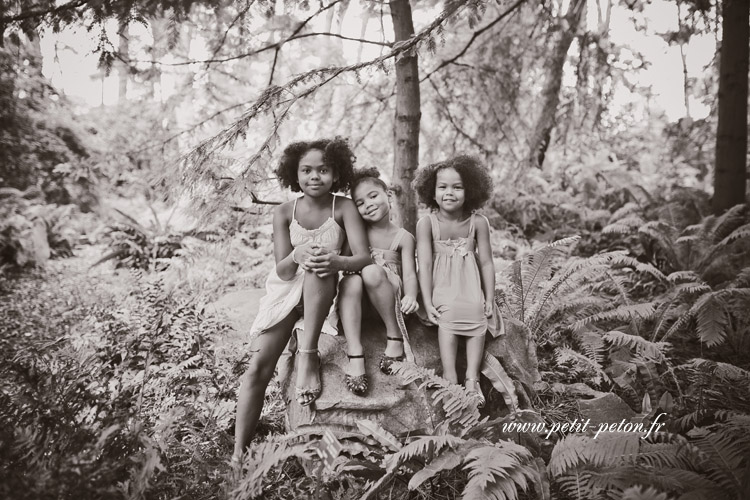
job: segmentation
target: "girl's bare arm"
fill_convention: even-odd
[[[418,221],[417,228],[417,255],[419,283],[423,301],[428,318],[431,322],[436,322],[439,316],[432,302],[432,269],[433,263],[432,230],[431,225],[428,217],[424,217]]]
[[[276,274],[283,280],[287,281],[292,279],[296,273],[299,265],[293,261],[293,248],[291,244],[289,230],[290,216],[289,203],[285,203],[275,208],[273,215],[273,236],[274,254],[276,265]]]
[[[365,226],[352,200],[339,196],[337,209],[341,211],[348,244],[351,251],[351,256],[329,253],[318,256],[314,256],[309,259],[309,267],[320,276],[325,276],[337,271],[358,271],[367,265],[372,263]]]
[[[416,245],[414,237],[408,232],[401,240],[401,247],[402,275],[404,290],[404,295],[410,296],[416,298],[419,290],[419,284],[417,277],[415,255]]]
[[[489,224],[486,218],[479,215],[476,219],[476,234],[478,258],[483,291],[485,297],[486,307],[485,312],[490,311],[489,307],[494,300],[495,284],[495,271],[490,240],[490,231]]]

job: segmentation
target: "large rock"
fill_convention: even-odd
[[[579,409],[584,419],[590,419],[592,427],[597,428],[600,423],[608,424],[621,422],[623,420],[630,421],[636,414],[623,400],[613,393],[600,393],[592,399],[585,399],[579,400]]]
[[[528,329],[512,321],[505,319],[505,334],[493,339],[492,337],[487,337],[486,351],[499,359],[509,376],[518,381],[523,385],[527,392],[531,393],[535,384],[542,379],[538,370],[538,362],[536,350],[536,345],[529,335]]]
[[[390,432],[398,435],[416,432],[432,432],[437,424],[435,414],[429,400],[429,395],[414,384],[404,386],[399,376],[382,374],[378,366],[379,360],[386,346],[385,328],[379,320],[371,317],[363,320],[362,338],[366,361],[366,370],[369,380],[369,389],[365,395],[357,396],[347,389],[344,382],[348,360],[346,356],[346,342],[343,336],[321,335],[319,345],[321,364],[322,393],[315,403],[313,408],[300,406],[295,400],[294,389],[296,374],[294,367],[293,345],[281,358],[278,367],[282,389],[288,397],[287,426],[289,431],[308,430],[329,427],[339,431],[344,430],[358,433],[357,421],[362,420],[374,421]],[[433,368],[439,367],[439,355],[436,333],[414,321],[408,321],[408,328],[412,347],[418,364]]]
[[[347,390],[344,383],[345,369],[348,364],[345,336],[321,335],[320,342],[322,393],[312,408],[299,406],[294,397],[295,380],[294,361],[295,340],[293,339],[277,365],[282,390],[289,402],[287,413],[287,429],[291,431],[327,428],[358,433],[357,420],[375,421],[394,434],[402,434],[433,430],[437,423],[429,395],[414,384],[404,386],[399,376],[389,376],[381,373],[377,365],[386,345],[385,330],[381,320],[365,308],[363,320],[363,342],[370,388],[364,396],[357,396]],[[240,348],[247,342],[249,329],[257,313],[259,300],[265,294],[263,289],[230,292],[207,307],[207,311],[220,314],[234,330],[216,342],[218,350],[230,350]],[[506,335],[494,340],[488,337],[487,351],[496,355],[507,372],[515,381],[520,401],[522,396],[518,381],[527,388],[539,379],[535,350],[518,329],[508,328],[506,322]],[[416,364],[441,372],[441,367],[436,327],[424,326],[413,314],[406,323]],[[483,413],[492,417],[507,412],[502,396],[483,378],[482,387],[489,403]],[[460,374],[465,370],[465,350],[460,342],[457,368]]]

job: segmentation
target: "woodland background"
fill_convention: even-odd
[[[750,491],[750,214],[746,207],[747,150],[748,2],[734,0],[634,1],[346,1],[41,0],[0,2],[0,495],[4,498],[266,498],[728,498],[745,499]],[[498,284],[497,299],[507,321],[529,333],[538,348],[541,377],[523,411],[488,418],[433,374],[405,370],[460,408],[436,435],[397,439],[375,428],[365,440],[344,443],[339,459],[308,475],[300,464],[311,456],[320,436],[284,436],[283,403],[277,386],[271,386],[249,468],[233,471],[229,463],[236,392],[247,354],[231,347],[229,327],[207,307],[228,291],[261,286],[271,263],[269,205],[288,198],[271,175],[281,147],[293,139],[332,136],[348,136],[360,166],[378,166],[394,185],[397,218],[413,229],[418,207],[408,186],[415,168],[460,152],[478,155],[492,168],[496,193],[484,210],[492,225]],[[578,383],[619,396],[646,422],[666,411],[669,430],[647,441],[631,436],[502,434],[502,422],[555,422],[580,416],[572,386]],[[682,66],[667,77],[684,106],[668,113],[647,74],[655,47],[678,47]],[[84,53],[97,56],[95,72],[70,64]],[[705,67],[690,69],[698,47],[709,47]],[[67,77],[89,91],[82,97],[63,85]]]

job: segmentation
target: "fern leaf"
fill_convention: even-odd
[[[668,500],[669,498],[667,494],[659,491],[651,487],[633,486],[623,491],[621,498],[621,500]]]
[[[699,298],[695,305],[691,308],[691,312],[697,320],[697,332],[700,339],[703,342],[709,347],[720,344],[725,340],[728,321],[727,313],[723,303],[715,298],[713,294],[706,294]]]
[[[604,339],[613,345],[620,347],[625,346],[631,349],[635,349],[636,353],[641,356],[652,359],[658,362],[663,362],[665,359],[665,354],[669,346],[667,342],[659,342],[655,343],[638,336],[632,335],[617,331],[611,331],[603,335]]]
[[[746,205],[739,204],[732,207],[719,217],[715,219],[715,223],[714,227],[710,227],[708,221],[705,225],[707,226],[707,236],[710,241],[722,240],[729,237],[745,220],[745,213]]]
[[[417,489],[425,481],[446,470],[453,470],[463,463],[468,452],[479,444],[475,441],[470,441],[462,444],[456,448],[447,450],[442,453],[436,458],[432,460],[422,469],[413,475],[407,487],[411,490]]]
[[[518,400],[515,392],[515,388],[512,381],[503,368],[499,361],[491,354],[485,351],[481,368],[481,372],[489,379],[493,386],[502,396],[506,405],[514,413],[518,408]]]
[[[549,472],[554,476],[565,474],[570,470],[584,464],[597,467],[617,465],[636,454],[639,450],[640,436],[632,433],[605,433],[595,438],[591,436],[571,434],[559,441],[553,449],[548,466]]]
[[[734,365],[727,363],[713,361],[700,358],[695,358],[682,365],[678,365],[675,369],[684,368],[699,370],[705,370],[712,375],[719,378],[719,381],[723,383],[744,382],[750,383],[750,372]]]
[[[368,420],[358,420],[356,424],[358,428],[364,435],[372,437],[379,443],[385,447],[394,451],[399,451],[402,447],[402,445],[396,437],[374,421]]]
[[[635,226],[637,227],[643,224],[643,219],[637,213],[641,211],[641,207],[637,204],[633,202],[629,202],[624,205],[615,211],[611,216],[609,220],[610,223],[620,220],[627,216],[635,216],[641,221]]]
[[[406,462],[414,458],[419,458],[423,459],[428,456],[432,456],[438,453],[446,447],[455,448],[466,442],[462,438],[450,435],[443,435],[441,436],[428,436],[422,437],[406,445],[397,452],[386,459],[387,470],[393,470],[399,467]]]
[[[582,319],[575,322],[572,326],[576,330],[582,328],[587,325],[603,321],[617,320],[623,322],[628,322],[639,319],[647,319],[653,316],[655,310],[654,303],[649,302],[637,304],[620,306],[612,310],[601,312]]]
[[[485,498],[501,500],[516,500],[518,496],[518,489],[527,490],[528,480],[534,478],[533,469],[525,464],[532,459],[530,452],[524,447],[509,441],[500,441],[494,446],[483,446],[474,448],[468,453],[465,467],[469,472],[469,480],[462,494],[462,498],[470,499],[477,498]]]

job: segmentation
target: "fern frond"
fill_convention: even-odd
[[[410,490],[416,489],[425,481],[446,470],[452,470],[458,467],[465,461],[467,453],[473,448],[481,444],[477,441],[468,441],[453,449],[449,449],[445,451],[425,465],[425,467],[414,474],[407,485]]]
[[[687,270],[683,271],[676,271],[671,273],[667,276],[667,280],[672,283],[693,282],[695,283],[702,282],[702,280],[698,274],[691,270]]]
[[[469,480],[462,494],[463,499],[484,498],[502,500],[516,500],[518,496],[518,487],[525,491],[528,486],[528,480],[534,478],[534,471],[527,463],[531,461],[532,457],[530,453],[525,447],[509,441],[500,441],[493,446],[485,446],[474,448],[467,454],[465,467],[469,472]]]
[[[591,359],[569,348],[563,348],[565,347],[555,349],[555,359],[557,364],[562,366],[568,362],[573,362],[572,371],[577,374],[584,371],[587,369],[592,371],[597,374],[597,380],[610,380],[610,378],[603,369],[601,365],[593,359]]]
[[[655,311],[654,303],[649,302],[637,304],[620,306],[612,310],[601,312],[577,321],[571,326],[575,329],[579,329],[587,325],[603,321],[617,320],[623,322],[628,322],[639,319],[643,320],[652,317]]]
[[[521,269],[521,276],[524,289],[522,298],[522,302],[525,310],[528,303],[532,301],[532,293],[540,288],[541,282],[548,279],[551,275],[555,257],[566,254],[570,246],[580,240],[580,236],[574,236],[558,240],[540,249],[530,253],[523,258],[523,265]]]
[[[726,337],[726,331],[729,321],[725,307],[723,302],[716,299],[715,294],[710,293],[702,296],[696,302],[690,310],[689,314],[696,318],[696,328],[699,338],[703,342],[709,347],[722,343]]]
[[[572,469],[584,464],[597,467],[618,465],[639,452],[640,436],[632,433],[607,433],[599,435],[596,439],[592,436],[572,434],[565,437],[554,446],[548,466],[549,472],[554,476],[562,475]]]
[[[495,356],[485,351],[483,358],[483,362],[481,368],[481,372],[489,379],[493,386],[502,396],[506,405],[511,412],[515,412],[518,407],[518,400],[513,382],[507,374],[502,366]]]
[[[712,220],[707,220],[705,224],[706,228],[706,235],[711,242],[722,240],[726,238],[745,222],[745,212],[746,206],[743,204],[739,204],[732,207],[719,217]]]
[[[621,500],[668,500],[669,498],[667,494],[659,491],[651,487],[633,486],[623,491],[621,498]]]
[[[637,204],[632,202],[628,202],[613,213],[609,219],[609,223],[615,222],[628,216],[635,216],[640,219],[640,223],[636,227],[641,225],[645,221],[640,217],[641,207]]]
[[[421,380],[420,388],[428,388],[434,390],[432,397],[435,402],[441,404],[446,414],[446,425],[451,426],[457,426],[465,431],[479,423],[481,419],[477,406],[477,401],[475,395],[469,392],[462,386],[450,382],[436,374],[435,370],[426,368],[412,363],[402,362],[397,362],[392,365],[393,371],[404,379],[406,384]]]
[[[590,332],[586,332],[575,335],[580,345],[581,350],[585,356],[600,365],[605,361],[604,339],[598,333]]]
[[[441,435],[439,436],[424,436],[406,445],[397,452],[386,458],[386,462],[387,470],[394,470],[410,460],[417,458],[423,459],[429,456],[433,456],[439,453],[446,447],[455,448],[466,442],[462,438],[450,435]]]
[[[650,238],[660,247],[668,261],[674,266],[679,262],[675,250],[675,246],[673,241],[675,238],[675,229],[671,226],[660,221],[653,221],[645,224],[639,228],[639,233]]]
[[[669,347],[669,343],[665,342],[651,342],[641,337],[624,333],[619,331],[610,331],[603,335],[604,340],[609,341],[612,345],[620,347],[624,346],[635,350],[638,355],[654,360],[660,363],[665,360],[665,355]]]
[[[683,364],[675,367],[675,369],[680,369],[685,368],[695,370],[704,371],[719,379],[718,381],[722,383],[726,383],[745,382],[750,383],[750,372],[734,365],[727,363],[720,362],[699,358],[694,358]]]

